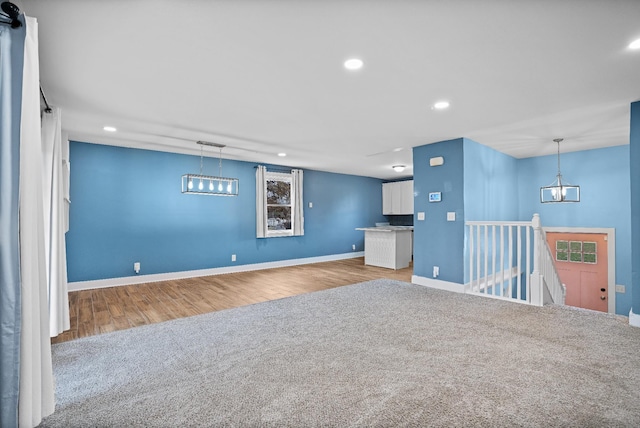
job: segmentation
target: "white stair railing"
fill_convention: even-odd
[[[541,226],[539,215],[535,213],[531,222],[468,221],[468,244],[469,282],[465,288],[466,292],[494,298],[503,299],[540,306],[550,302],[564,304],[564,288],[559,279]]]
[[[540,225],[540,219],[537,213],[532,219],[534,232],[534,241],[538,242],[537,249],[537,260],[534,260],[534,265],[538,267],[537,272],[534,268],[534,275],[538,274],[543,294],[542,297],[542,304],[553,303],[565,305],[566,287],[562,283],[555,267],[554,257],[548,245],[545,232]]]

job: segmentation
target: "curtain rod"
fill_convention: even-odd
[[[53,111],[48,103],[44,93],[41,84],[40,86],[40,93],[46,107],[45,107],[44,111],[47,113],[51,113]]]
[[[290,173],[293,169],[297,169],[298,168],[291,167],[287,167],[281,166],[283,167],[265,165],[267,171],[272,172],[283,172]],[[261,165],[256,165],[255,164],[254,169],[259,167]]]

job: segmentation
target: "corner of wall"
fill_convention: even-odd
[[[629,316],[629,324],[632,326],[636,327],[640,327],[640,315],[633,312],[633,307],[630,311]]]

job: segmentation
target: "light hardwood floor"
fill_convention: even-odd
[[[379,278],[385,278],[411,282],[412,266],[397,271],[365,265],[363,257],[337,261],[264,270],[124,286],[69,292],[71,328],[52,340],[52,344],[88,336],[159,322],[226,309],[347,285]]]

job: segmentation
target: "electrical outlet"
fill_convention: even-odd
[[[141,268],[141,263],[139,262],[135,262],[134,265],[134,270],[137,275],[140,272]]]
[[[352,250],[355,251],[356,250],[356,246],[354,243],[352,246]]]
[[[236,254],[232,254],[231,257],[231,261],[234,262],[236,261]]]
[[[437,266],[433,266],[433,278],[437,278],[439,275],[439,267]]]

